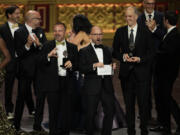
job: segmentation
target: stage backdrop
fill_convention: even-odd
[[[14,4],[18,4],[19,7],[20,5],[21,11],[21,23],[23,23],[23,19],[24,15],[25,12],[30,9],[34,9],[39,11],[42,17],[42,21],[41,25],[42,27],[46,32],[48,39],[52,39],[52,26],[56,23],[60,21],[65,23],[67,26],[69,32],[71,30],[72,18],[77,14],[83,14],[87,16],[93,25],[97,25],[103,28],[105,34],[104,37],[104,41],[108,42],[107,43],[107,44],[111,44],[114,33],[117,28],[126,24],[124,18],[124,10],[127,6],[131,5],[136,6],[141,12],[142,10],[142,5],[141,0],[87,0],[78,0],[74,1],[70,0],[0,0],[1,4],[0,5],[0,24],[3,24],[6,20],[4,13],[5,9],[8,5]],[[160,2],[156,4],[156,9],[163,11],[167,10],[169,8],[169,4],[166,2]],[[173,6],[171,2],[171,7],[175,6],[175,3]]]

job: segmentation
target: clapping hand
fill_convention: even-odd
[[[149,30],[152,31],[155,29],[156,25],[156,21],[154,20],[148,20],[150,21],[146,21],[146,24]]]

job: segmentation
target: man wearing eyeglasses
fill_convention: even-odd
[[[139,16],[138,20],[138,24],[144,27],[152,33],[152,38],[154,42],[152,45],[155,47],[155,51],[157,52],[160,42],[160,37],[165,34],[165,29],[163,25],[163,14],[155,10],[155,0],[143,0],[143,4],[144,10],[143,14]],[[155,72],[156,56],[155,56],[151,63],[150,73],[149,82],[149,90],[150,94],[149,101],[149,107],[148,111],[149,119],[151,123],[153,122],[152,119],[152,113],[151,115],[152,107],[152,98],[151,89],[152,79],[153,81],[153,91],[155,99],[155,103],[157,112],[157,120],[159,116],[158,105],[157,99],[158,101],[157,92],[157,76]]]
[[[115,111],[114,100],[114,90],[112,82],[112,75],[110,74],[106,74],[106,75],[99,73],[101,72],[99,71],[108,66],[111,72],[116,67],[115,64],[112,64],[112,57],[111,53],[107,47],[103,45],[102,46],[102,42],[103,34],[101,28],[94,26],[91,31],[90,36],[91,40],[92,40],[91,44],[84,48],[80,49],[79,54],[79,71],[84,74],[85,74],[84,83],[84,92],[86,96],[87,106],[87,114],[86,124],[87,134],[90,135],[94,135],[94,120],[97,109],[97,108],[99,101],[101,101],[104,113],[103,125],[101,133],[101,135],[111,135],[112,130],[111,132],[112,126],[114,113]]]
[[[19,78],[18,87],[18,93],[16,101],[15,115],[14,124],[17,131],[20,131],[20,125],[23,113],[25,100],[28,98],[29,94],[28,94],[31,89],[31,84],[34,79],[35,76],[36,66],[35,60],[38,53],[41,49],[42,48],[42,44],[47,40],[45,35],[43,31],[40,27],[41,18],[40,13],[34,10],[30,10],[26,13],[25,18],[25,24],[16,31],[15,32],[14,36],[15,46],[15,50],[17,55],[18,63],[18,71],[17,73]]]

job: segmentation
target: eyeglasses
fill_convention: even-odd
[[[100,33],[98,34],[95,33],[90,35],[97,36],[102,36],[103,34],[104,33]]]
[[[41,18],[31,18],[34,19],[41,20]]]
[[[150,5],[155,5],[155,3],[150,3],[146,2],[145,4]]]

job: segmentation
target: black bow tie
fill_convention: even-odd
[[[102,50],[103,46],[104,45],[94,45],[95,48],[101,48]]]

